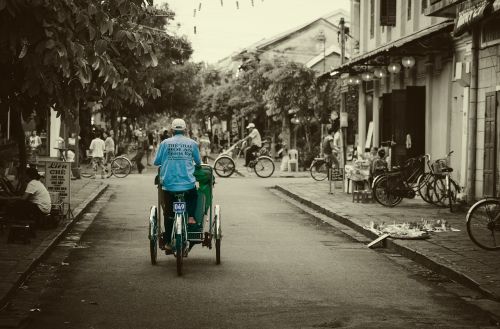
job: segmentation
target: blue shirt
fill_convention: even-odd
[[[161,142],[156,157],[154,161],[154,165],[161,166],[160,173],[160,183],[164,190],[175,192],[186,191],[195,188],[194,166],[193,161],[199,166],[201,163],[200,155],[197,142],[180,134],[178,134]]]

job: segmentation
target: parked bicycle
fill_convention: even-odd
[[[466,217],[466,222],[467,232],[471,240],[478,246],[486,250],[500,250],[500,199],[496,198],[486,198],[475,203],[469,210]]]
[[[372,186],[374,199],[379,203],[387,207],[393,207],[400,203],[403,198],[415,198],[416,194],[420,187],[417,179],[423,174],[423,162],[428,157],[425,155],[421,156],[409,159],[405,162],[401,168],[393,167],[393,170],[375,177]]]

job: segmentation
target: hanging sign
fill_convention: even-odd
[[[50,162],[46,162],[45,175],[45,184],[48,191],[53,192],[58,192],[62,201],[66,204],[69,204],[70,202],[71,163],[69,162],[55,161]]]
[[[340,115],[340,127],[343,128],[348,127],[348,113],[346,112],[341,112]]]

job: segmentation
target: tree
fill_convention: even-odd
[[[150,72],[151,68],[157,66],[159,56],[174,57],[181,63],[185,57],[184,52],[190,50],[185,41],[171,36],[158,28],[166,24],[173,14],[167,7],[162,10],[146,5],[140,0],[113,0],[102,2],[87,0],[55,0],[51,1],[31,0],[0,0],[0,76],[0,102],[2,111],[9,109],[13,112],[14,127],[19,128],[22,116],[27,117],[35,111],[43,113],[51,106],[64,117],[75,116],[75,109],[89,110],[87,103],[101,99],[112,108],[118,108],[127,103],[142,106],[146,97],[159,97],[161,93],[154,85],[154,80]],[[24,133],[17,133],[21,167],[25,167]],[[154,16],[163,12],[163,17]]]

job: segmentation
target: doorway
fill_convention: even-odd
[[[401,90],[394,90],[390,93],[383,94],[382,100],[383,102],[380,115],[380,125],[381,141],[388,141],[392,140],[396,143],[393,148],[391,163],[394,165],[401,165],[409,158],[425,154],[425,87],[416,87],[412,86]]]

